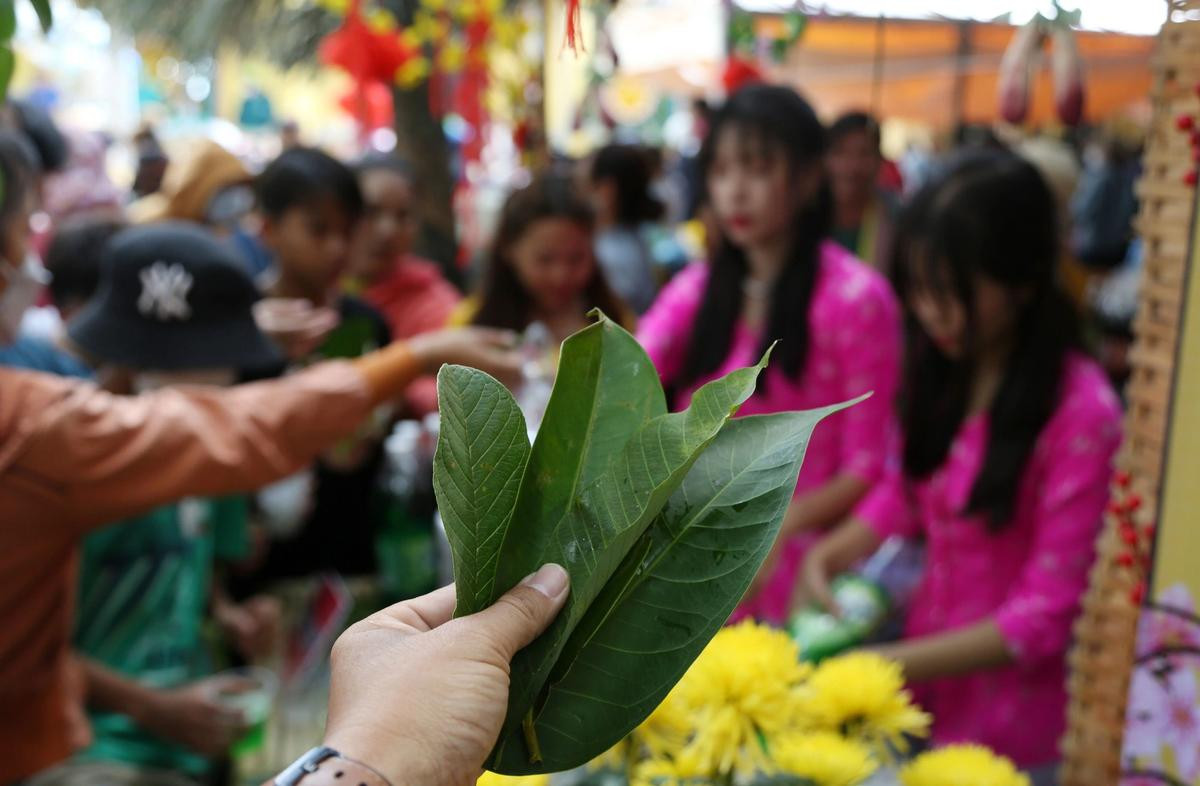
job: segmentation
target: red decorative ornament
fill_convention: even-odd
[[[1195,117],[1189,114],[1181,114],[1176,119],[1175,123],[1178,130],[1184,132],[1191,131],[1195,126]]]
[[[1192,169],[1184,175],[1183,180],[1184,184],[1190,187],[1195,187],[1200,180],[1200,173],[1198,173],[1197,169]]]
[[[1131,477],[1129,473],[1121,469],[1114,473],[1113,479],[1116,485],[1121,488],[1128,488],[1131,482]]]
[[[1132,590],[1130,596],[1132,603],[1136,606],[1140,606],[1144,600],[1146,588],[1144,582],[1139,582]]]
[[[721,77],[723,86],[727,95],[731,95],[741,88],[749,84],[765,82],[766,78],[755,62],[732,54],[726,62]]]
[[[1136,532],[1132,528],[1128,529],[1123,528],[1120,534],[1122,542],[1131,547],[1136,545],[1138,540]]]
[[[1190,137],[1190,141],[1191,145],[1195,148],[1200,148],[1200,130],[1193,130]]]
[[[1119,566],[1128,568],[1134,566],[1137,560],[1136,556],[1131,552],[1125,552],[1118,555],[1116,561]]]
[[[577,54],[584,49],[582,38],[582,17],[581,0],[568,0],[566,10],[565,41],[565,48],[569,48]]]

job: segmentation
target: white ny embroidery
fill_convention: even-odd
[[[159,261],[140,272],[142,290],[137,305],[140,312],[146,316],[153,316],[162,322],[174,318],[184,321],[190,318],[191,312],[187,297],[193,284],[193,276],[178,263],[169,264]]]

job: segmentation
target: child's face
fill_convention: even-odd
[[[730,127],[723,131],[717,141],[713,160],[707,175],[707,183],[712,207],[722,232],[737,246],[743,248],[772,244],[790,231],[804,196],[813,190],[819,173],[815,166],[796,173],[781,149],[749,140]]]
[[[263,224],[262,239],[275,256],[281,278],[310,297],[321,298],[335,286],[346,267],[350,241],[354,223],[348,214],[334,203],[327,201],[309,206],[297,206],[286,211],[279,217],[266,219]]]
[[[385,274],[401,258],[411,251],[418,223],[413,210],[414,196],[412,186],[408,179],[399,173],[383,169],[367,171],[360,179],[366,208],[366,213],[357,233],[352,273],[372,281]]]
[[[508,251],[508,257],[521,284],[531,296],[539,309],[549,315],[578,307],[578,300],[590,282],[595,266],[592,243],[592,236],[587,227],[565,218],[546,218],[535,222],[524,232]]]

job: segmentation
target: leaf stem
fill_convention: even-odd
[[[530,762],[534,764],[541,763],[543,759],[540,749],[540,746],[534,725],[533,712],[532,707],[522,721],[522,728],[526,744],[528,748]]]

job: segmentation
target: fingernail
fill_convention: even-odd
[[[523,585],[533,588],[550,599],[556,599],[566,590],[569,579],[568,575],[564,568],[556,564],[551,563],[545,565],[522,581]]]

